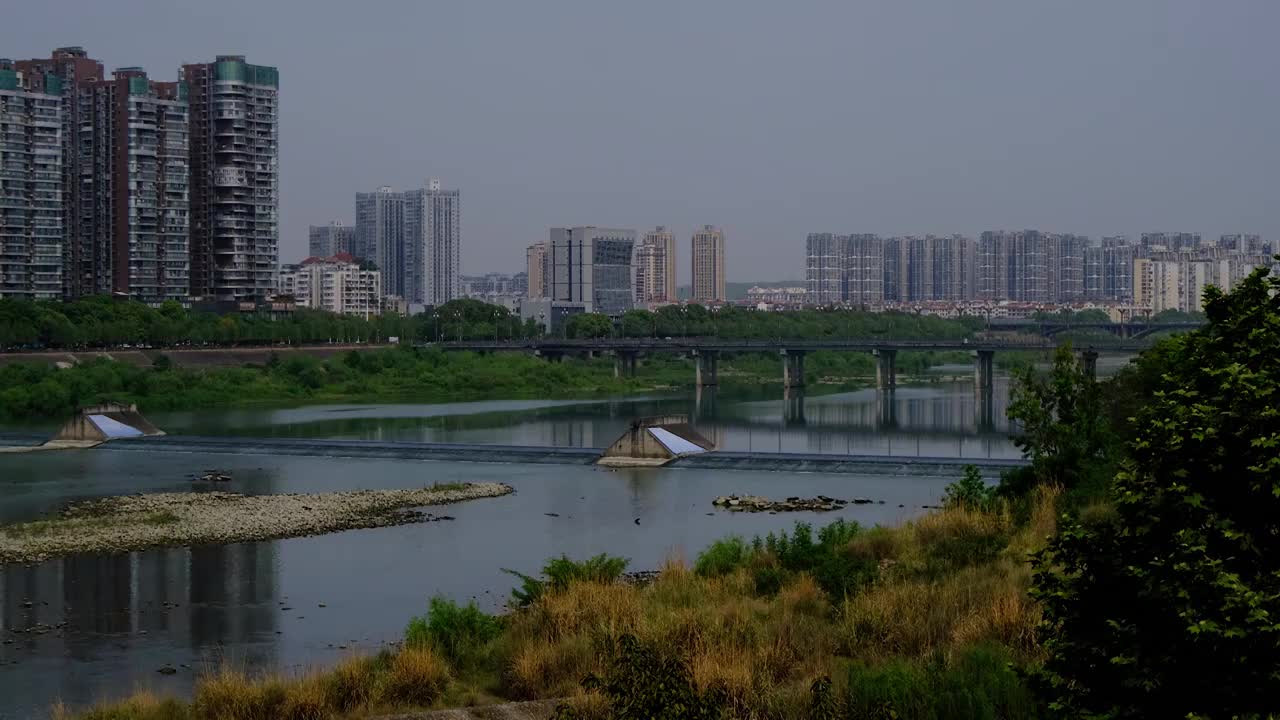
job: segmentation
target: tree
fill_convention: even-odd
[[[608,316],[600,313],[581,313],[572,316],[566,326],[566,331],[569,337],[585,339],[607,337],[611,334],[613,327],[612,322]]]
[[[1034,681],[1052,709],[1069,717],[1137,718],[1141,717],[1256,718],[1280,711],[1280,406],[1280,282],[1260,268],[1228,296],[1211,287],[1204,296],[1208,325],[1201,330],[1167,340],[1163,355],[1167,365],[1136,422],[1128,458],[1113,482],[1114,520],[1065,521],[1059,535],[1035,559],[1033,594],[1043,605],[1043,634],[1048,659]]]
[[[1046,375],[1029,366],[1014,371],[1013,389],[1007,412],[1008,417],[1018,423],[1022,433],[1013,440],[1032,464],[1028,472],[1009,476],[1023,482],[1005,483],[1005,492],[1025,491],[1026,481],[1059,485],[1065,488],[1075,488],[1087,480],[1098,481],[1100,472],[1110,468],[1109,450],[1114,438],[1108,424],[1101,391],[1097,382],[1077,361],[1069,347],[1059,347],[1055,354],[1052,370]]]

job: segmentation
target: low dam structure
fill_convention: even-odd
[[[85,407],[61,428],[51,442],[103,442],[114,439],[164,435],[165,433],[151,423],[139,413],[136,405],[132,404],[105,403],[100,405]]]
[[[682,457],[704,453],[715,449],[714,444],[701,435],[690,425],[688,416],[683,415],[671,415],[635,419],[620,437],[604,451],[597,464],[609,466],[660,466]]]

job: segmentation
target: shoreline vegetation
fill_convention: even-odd
[[[695,374],[690,360],[660,356],[643,359],[634,378],[615,378],[612,358],[569,358],[557,363],[518,353],[477,354],[401,347],[384,349],[353,350],[325,360],[294,353],[284,360],[274,357],[265,364],[233,368],[184,369],[161,363],[149,369],[104,359],[60,369],[46,364],[16,363],[0,366],[0,419],[15,421],[59,419],[72,415],[79,407],[106,402],[136,403],[143,412],[219,408],[370,402],[460,402],[499,399],[584,399],[667,390],[692,385]],[[869,355],[820,352],[808,356],[806,375],[815,386],[860,388],[875,371]],[[781,383],[781,360],[766,354],[742,354],[722,360],[720,375],[724,388],[747,387]],[[902,378],[922,374],[931,366],[969,360],[963,353],[931,352],[903,353],[898,358]]]
[[[37,562],[59,556],[82,553],[113,554],[158,547],[237,543],[318,535],[342,531],[454,519],[418,509],[510,494],[514,489],[504,483],[453,483],[417,489],[377,490],[308,494],[248,495],[224,492],[159,493],[111,497],[72,503],[56,518],[0,526],[0,564]]]
[[[403,642],[374,655],[352,657],[327,670],[257,676],[226,668],[198,678],[190,702],[143,690],[127,699],[80,710],[54,708],[59,720],[170,720],[342,718],[534,700],[568,699],[559,711],[581,718],[617,718],[602,693],[582,687],[585,675],[605,675],[628,656],[624,647],[633,641],[661,658],[679,658],[689,688],[723,688],[725,717],[807,717],[814,677],[831,677],[831,692],[856,704],[859,718],[1028,717],[1034,702],[1015,672],[1042,661],[1037,632],[1038,610],[1027,594],[1031,576],[1030,553],[1040,549],[1055,527],[1058,490],[1044,487],[1022,503],[955,504],[898,527],[865,528],[840,520],[816,531],[799,522],[793,531],[748,541],[732,536],[711,545],[691,565],[672,557],[650,581],[637,584],[626,577],[626,560],[602,555],[584,560],[552,558],[537,577],[510,571],[519,581],[505,614],[496,616],[440,598],[431,599],[426,615],[409,621]]]

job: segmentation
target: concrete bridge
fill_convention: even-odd
[[[643,354],[668,353],[688,355],[695,359],[696,387],[714,387],[718,385],[718,360],[721,353],[776,352],[783,358],[783,382],[786,389],[798,389],[804,386],[804,358],[807,353],[820,351],[866,352],[876,357],[877,389],[892,390],[896,387],[896,354],[905,350],[970,352],[975,360],[975,383],[979,391],[989,393],[994,383],[994,354],[1001,351],[1053,351],[1060,345],[1051,339],[961,339],[891,340],[868,338],[828,339],[741,339],[703,338],[665,338],[536,339],[423,343],[420,347],[454,351],[495,352],[499,351],[528,352],[555,362],[567,355],[590,355],[607,352],[614,356],[616,376],[627,377],[634,375],[638,358]],[[1078,351],[1087,371],[1096,374],[1096,362],[1100,351],[1135,353],[1148,348],[1150,341],[1128,340],[1108,344],[1100,348],[1083,348]]]
[[[1204,321],[1146,322],[1135,320],[1120,322],[1085,322],[1025,319],[992,319],[987,326],[991,330],[1013,330],[1038,334],[1044,337],[1053,337],[1061,333],[1082,330],[1101,330],[1120,338],[1131,339],[1138,339],[1162,332],[1185,332],[1197,329],[1204,325]]]

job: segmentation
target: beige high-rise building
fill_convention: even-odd
[[[701,230],[695,231],[692,237],[692,300],[699,302],[723,302],[727,300],[724,267],[725,236],[721,229],[711,225],[705,225]]]
[[[635,299],[638,304],[661,304],[677,302],[676,277],[676,255],[674,234],[664,226],[657,226],[654,230],[646,233],[636,248],[634,261],[635,277]]]
[[[526,249],[527,273],[527,298],[532,299],[540,299],[548,296],[546,284],[547,270],[547,242],[539,242],[531,245]]]

